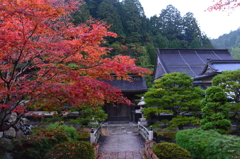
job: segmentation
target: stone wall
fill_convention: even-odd
[[[148,141],[145,143],[145,149],[146,157],[149,159],[158,159],[158,158],[154,153],[152,150],[153,144],[154,146],[154,141],[152,140]]]
[[[0,132],[0,137],[8,138],[12,139],[10,138],[21,138],[25,136],[25,135],[29,135],[30,133],[31,127],[30,122],[29,120],[25,118],[21,118],[20,120],[16,122],[17,118],[17,114],[18,113],[15,112],[11,113],[7,119],[4,124],[7,125],[9,125],[15,122],[17,123],[15,124],[7,130],[2,132]]]
[[[95,158],[98,158],[99,156],[99,144],[95,143],[92,144],[94,147]]]

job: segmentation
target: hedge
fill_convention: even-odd
[[[183,130],[179,131],[176,135],[176,143],[182,147],[190,152],[193,159],[225,159],[240,158],[240,138],[236,136],[230,135],[222,135],[213,130],[192,129],[187,129],[189,130]]]

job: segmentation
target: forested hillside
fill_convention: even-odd
[[[121,2],[118,0],[85,0],[85,3],[79,8],[79,12],[73,14],[74,23],[85,23],[90,17],[96,19],[104,21],[112,25],[109,30],[118,34],[118,38],[106,38],[107,42],[105,46],[113,48],[111,52],[110,56],[114,56],[118,54],[128,55],[137,59],[137,65],[152,69],[155,62],[155,48],[213,48],[208,36],[201,32],[193,13],[188,13],[182,17],[179,10],[170,4],[163,11],[159,10],[159,14],[149,18],[146,17],[143,8],[138,0],[122,0]]]
[[[222,49],[227,49],[225,48],[229,49],[233,57],[237,59],[240,59],[240,27],[239,29],[235,31],[231,31],[229,34],[225,34],[221,36],[217,39],[213,39],[211,40],[213,45],[214,45],[215,48]]]

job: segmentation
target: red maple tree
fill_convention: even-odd
[[[112,87],[99,79],[113,80],[111,74],[113,73],[125,80],[131,80],[128,74],[134,74],[143,75],[150,72],[149,70],[135,66],[135,60],[125,56],[118,56],[111,58],[104,58],[110,49],[105,47],[101,47],[100,44],[104,43],[104,37],[109,36],[116,37],[116,34],[108,31],[108,27],[104,22],[91,20],[86,24],[75,25],[69,22],[70,18],[70,13],[76,10],[79,5],[78,1],[68,0],[67,2],[59,0],[1,0],[0,5],[0,104],[0,131],[8,130],[14,124],[27,112],[31,109],[37,108],[41,108],[45,110],[57,110],[62,109],[63,105],[74,106],[78,106],[87,105],[94,108],[107,102],[121,102],[130,104],[131,102],[124,98],[120,90]],[[16,112],[18,116],[16,121],[7,125],[3,123],[12,112]]]
[[[208,7],[207,9],[208,11],[219,10],[231,10],[239,6],[240,6],[240,2],[237,0],[213,0],[214,4],[214,5]]]

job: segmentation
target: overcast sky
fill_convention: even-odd
[[[150,17],[154,15],[158,15],[160,14],[162,9],[166,9],[167,5],[171,4],[181,12],[181,16],[183,16],[188,12],[192,12],[197,20],[200,28],[202,32],[203,32],[210,38],[217,38],[222,35],[231,31],[237,30],[240,26],[240,19],[239,21],[240,13],[240,7],[236,9],[236,10],[229,14],[228,12],[217,11],[209,12],[204,10],[208,8],[208,6],[209,6],[213,4],[212,0],[139,0],[143,7],[145,12],[146,17]]]

